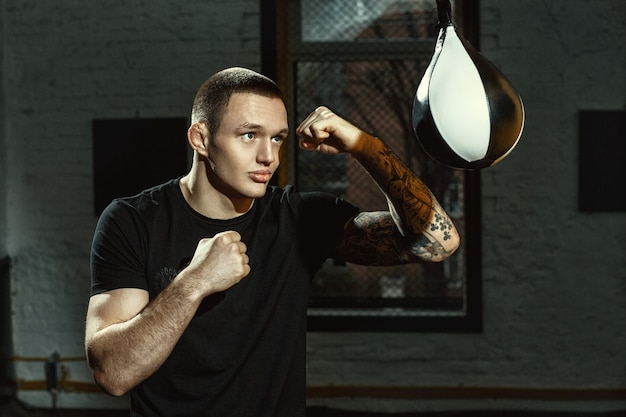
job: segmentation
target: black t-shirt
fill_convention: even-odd
[[[194,211],[184,200],[176,179],[132,197],[115,200],[103,213],[98,223],[92,246],[92,295],[119,288],[139,288],[148,290],[152,299],[188,264],[200,239],[227,230],[234,230],[240,233],[250,259],[251,273],[238,284],[224,292],[215,294],[205,299],[166,362],[150,377],[131,392],[131,416],[253,416],[292,417],[305,415],[305,349],[307,300],[310,281],[325,259],[332,257],[336,241],[346,221],[358,212],[355,207],[330,195],[321,193],[297,193],[291,186],[284,189],[270,187],[263,198],[256,200],[250,211],[232,220],[209,219]]]

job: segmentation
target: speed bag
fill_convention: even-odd
[[[470,170],[493,166],[507,157],[517,144],[522,134],[525,116],[523,104],[520,95],[502,73],[459,34],[452,21],[450,2],[438,0],[439,31],[433,56],[416,90],[412,111],[412,123],[419,144],[432,159],[451,168]]]

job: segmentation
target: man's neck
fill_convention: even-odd
[[[197,168],[193,168],[185,177],[181,178],[179,185],[184,198],[191,207],[196,211],[206,217],[215,219],[224,220],[231,219],[245,214],[252,206],[255,200],[251,198],[233,199],[228,197],[213,186],[208,180],[204,172],[199,173]]]

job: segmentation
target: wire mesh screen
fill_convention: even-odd
[[[348,42],[370,41],[375,36],[384,41],[391,41],[413,39],[422,39],[435,31],[436,21],[435,0],[332,0],[328,1],[312,0],[301,0],[301,39],[305,42],[333,41]],[[320,31],[320,21],[325,26]],[[434,12],[435,19],[431,18]]]
[[[437,165],[419,148],[411,125],[411,108],[416,87],[432,55],[437,31],[437,15],[434,1],[371,0],[345,1],[301,0],[298,16],[300,25],[293,25],[295,32],[291,46],[295,115],[300,120],[322,103],[369,133],[382,138],[407,166],[422,178],[451,215],[462,235],[464,227],[464,173]],[[309,314],[340,315],[398,315],[440,311],[447,313],[463,312],[465,288],[464,246],[453,257],[442,263],[406,265],[389,267],[367,267],[328,261],[313,281]],[[380,190],[358,163],[348,156],[330,156],[301,151],[296,153],[296,179],[299,190],[323,190],[344,198],[365,211],[387,210],[386,199]]]

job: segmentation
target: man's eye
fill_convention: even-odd
[[[284,139],[282,136],[279,136],[272,138],[272,142],[280,144],[281,143],[285,140]]]
[[[255,136],[254,133],[250,132],[249,133],[245,133],[243,137],[245,138],[243,139],[249,140],[253,140]]]

